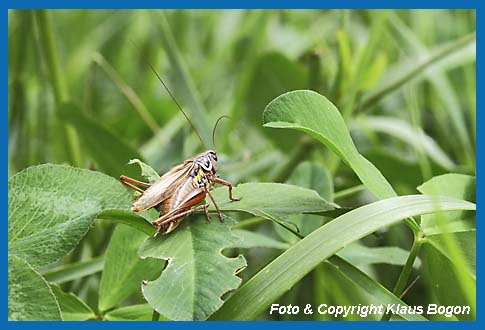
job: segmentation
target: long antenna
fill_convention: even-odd
[[[223,115],[219,117],[216,122],[213,129],[212,136],[212,140],[214,148],[215,149],[216,149],[215,140],[215,132],[218,124],[221,119],[226,118],[230,119],[230,117],[226,115]]]
[[[151,69],[157,77],[158,79],[164,87],[174,102],[180,110],[187,120],[198,137],[205,149],[208,149],[199,133],[191,121],[188,116],[177,101],[172,93],[160,76],[151,64],[152,63],[148,63]]]

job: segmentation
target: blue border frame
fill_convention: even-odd
[[[263,2],[252,0],[243,1],[239,0],[230,1],[216,0],[174,0],[168,1],[140,0],[136,1],[90,0],[46,0],[42,1],[30,0],[22,0],[12,1],[7,0],[0,2],[2,13],[2,31],[4,50],[1,54],[2,64],[1,73],[5,80],[4,87],[1,91],[4,107],[8,110],[8,67],[7,54],[8,40],[8,9],[36,9],[40,8],[63,9],[73,8],[100,9],[117,8],[121,9],[152,8],[163,8],[167,9],[178,8],[206,9],[225,8],[229,9],[244,8],[260,8],[264,9],[277,8],[311,9],[316,8],[377,9],[383,8],[458,9],[476,9],[477,41],[477,95],[481,95],[481,68],[479,64],[481,27],[480,1],[420,0],[395,1],[373,0],[363,1],[355,0],[329,1],[321,3],[315,0],[300,0],[296,1],[282,0],[267,0]],[[435,329],[461,327],[465,326],[471,328],[483,327],[484,319],[481,315],[482,310],[480,295],[477,294],[477,320],[472,322],[420,322],[416,323],[402,322],[388,322],[384,323],[366,322],[310,322],[306,321],[270,322],[259,321],[251,322],[172,322],[168,323],[152,322],[22,322],[8,322],[7,258],[3,260],[4,296],[4,317],[1,322],[2,326],[13,329],[28,328],[36,329],[69,327],[78,329],[100,327],[112,329],[117,328],[124,328],[141,329],[167,327],[174,329],[199,328],[204,329],[225,329],[229,326],[234,330],[242,329],[249,330],[262,328],[279,330],[296,326],[308,329],[320,327],[340,328],[355,327],[372,329],[380,325],[391,328],[399,328],[410,327]],[[3,159],[1,170],[3,174],[4,186],[2,193],[4,202],[3,214],[5,219],[2,233],[3,238],[4,251],[8,251],[7,234],[7,210],[8,152],[8,114],[5,110],[1,122],[1,131],[4,137],[2,145]],[[481,148],[481,134],[477,131],[477,169],[482,163]],[[477,204],[481,204],[481,176],[477,174]],[[478,238],[477,243],[477,259],[480,259],[483,242]],[[477,111],[477,128],[483,122],[481,112]],[[482,264],[478,261],[477,278],[480,278]],[[477,293],[481,292],[482,284],[477,282]],[[481,212],[479,207],[476,215],[480,219]],[[477,110],[481,103],[477,96]],[[479,220],[476,226],[481,227]]]
[[[249,0],[234,0],[230,1],[224,0],[178,0],[161,1],[154,0],[128,1],[116,1],[110,0],[96,1],[88,0],[84,1],[80,0],[46,0],[42,1],[28,0],[7,1],[3,6],[9,8],[25,9],[50,8],[75,8],[98,9],[118,8],[129,9],[140,9],[161,8],[168,9],[177,8],[210,9],[224,8],[229,9],[247,8],[256,9],[288,8],[303,9],[329,8],[350,9],[406,8],[433,9],[445,8],[456,9],[470,9],[477,8],[479,1],[473,0],[454,1],[448,0],[439,1],[435,0],[411,0],[405,1],[399,0],[395,0],[391,2],[383,0],[370,0],[364,1],[360,0],[339,0],[320,2],[316,0],[265,0],[261,1]]]

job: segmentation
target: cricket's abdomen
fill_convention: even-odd
[[[176,208],[181,205],[190,193],[194,191],[193,180],[191,178],[186,180],[181,184],[179,188],[175,190],[173,194],[168,198],[162,202],[161,214],[165,214]]]

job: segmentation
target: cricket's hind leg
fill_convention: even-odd
[[[173,231],[180,221],[186,216],[196,211],[200,210],[204,210],[208,220],[210,221],[210,215],[208,212],[208,204],[200,205],[196,205],[205,200],[206,192],[203,188],[199,188],[190,193],[181,203],[175,206],[171,206],[167,204],[168,208],[164,210],[164,205],[161,206],[161,210],[159,218],[152,222],[153,225],[157,227],[157,231],[155,235],[164,230],[164,234],[168,234],[169,232]],[[166,203],[171,203],[168,199]]]
[[[200,205],[192,208],[188,210],[182,211],[178,213],[175,213],[169,217],[162,216],[156,220],[151,223],[158,228],[154,236],[157,236],[163,229],[163,234],[165,235],[173,231],[180,223],[183,219],[185,217],[196,211],[200,210],[204,210],[210,222],[210,216],[208,212],[208,208],[209,204],[203,204],[205,205]]]
[[[136,179],[131,178],[124,175],[121,175],[120,177],[120,181],[125,185],[132,189],[133,189],[143,194],[144,190],[134,185],[135,184],[145,188],[149,188],[151,185],[151,184],[136,180]]]

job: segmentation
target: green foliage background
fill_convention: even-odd
[[[42,11],[13,10],[9,12],[9,220],[9,319],[122,320],[178,319],[334,319],[328,315],[268,316],[268,304],[336,304],[402,303],[399,296],[416,279],[402,299],[407,305],[448,304],[472,305],[472,314],[450,318],[466,319],[475,318],[475,219],[472,204],[457,200],[475,201],[476,78],[475,11],[462,10],[197,10],[153,11],[64,10]],[[161,173],[205,148],[217,148],[220,177],[240,185],[241,203],[225,203],[227,191],[219,188],[213,192],[229,219],[225,225],[200,219],[186,219],[169,240],[147,239],[152,229],[143,218],[128,211],[131,197],[116,180],[122,174],[142,179],[138,165],[127,163],[136,157]],[[165,254],[211,262],[199,249],[189,256],[173,248],[187,243],[224,250],[229,273],[222,301],[200,299],[205,293],[191,295],[192,309],[171,311],[169,307],[188,305],[182,298],[163,297],[164,287],[147,285],[140,291],[141,280],[154,280],[183,266],[179,259],[166,263]],[[205,143],[204,147],[150,69],[150,63],[160,73],[190,117]],[[196,293],[212,283],[199,265],[183,274],[204,279],[191,283]],[[221,122],[212,146],[212,126],[221,114],[232,118]],[[22,170],[43,163],[70,165],[107,174],[48,165]],[[243,284],[232,274],[247,262],[247,267],[238,274]],[[451,319],[433,315],[422,315],[429,319]],[[442,208],[450,212],[424,215]],[[53,220],[42,225],[46,215]],[[421,316],[401,316],[412,320]]]

